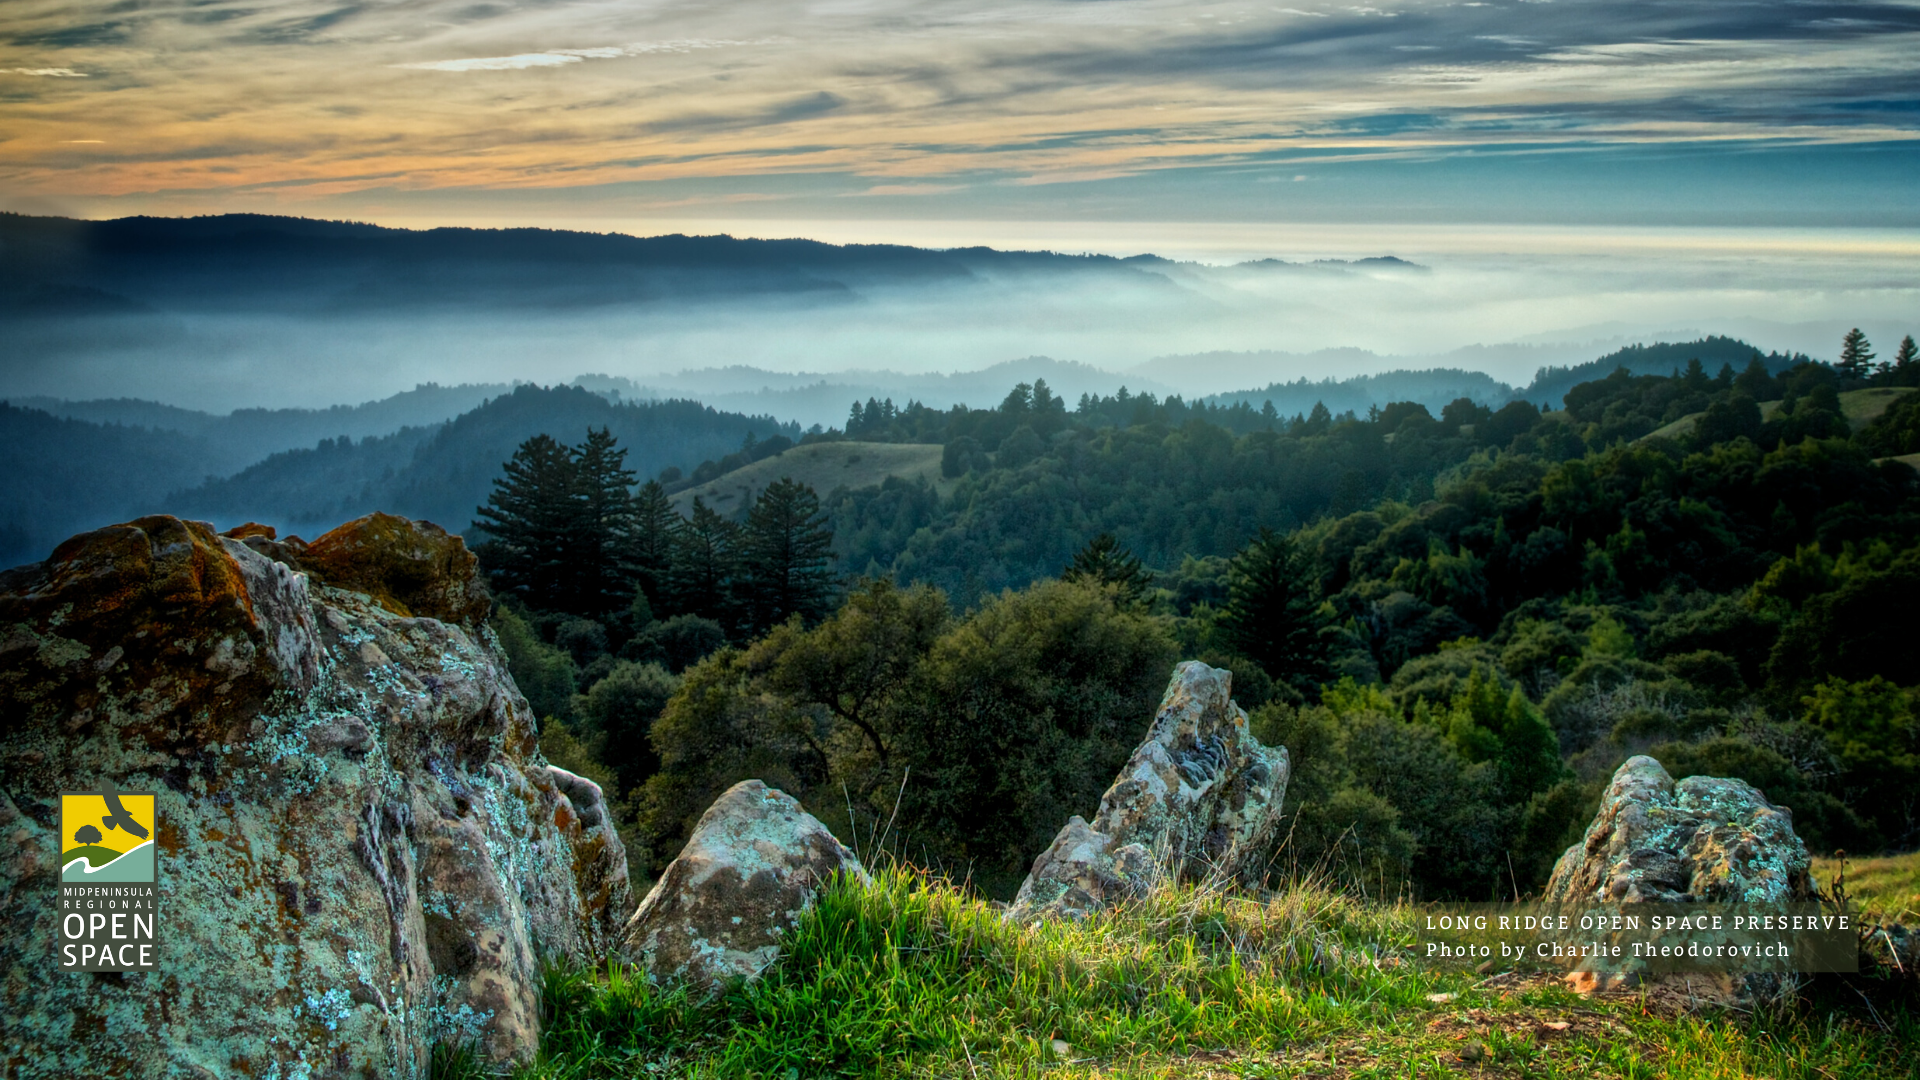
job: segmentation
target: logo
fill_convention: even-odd
[[[63,970],[124,971],[150,970],[157,966],[157,795],[152,792],[117,791],[106,783],[96,792],[61,793],[60,822],[61,842],[60,965]]]

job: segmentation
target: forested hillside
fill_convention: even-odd
[[[296,529],[322,528],[377,509],[442,523],[461,532],[473,521],[474,508],[486,499],[490,481],[521,442],[538,433],[573,441],[594,427],[610,430],[631,455],[631,464],[647,476],[667,468],[684,468],[737,449],[749,438],[798,437],[799,431],[774,419],[721,412],[691,401],[615,403],[578,387],[543,388],[525,384],[431,432],[415,430],[356,442],[333,440],[315,448],[283,452],[233,476],[196,487],[169,500],[176,512],[228,525],[251,519]]]
[[[613,430],[649,475],[670,468],[689,472],[709,458],[724,458],[750,438],[798,437],[798,429],[771,418],[724,412],[690,401],[615,403],[580,388],[524,385],[446,422],[355,438],[346,432],[260,459],[245,447],[332,428],[385,430],[388,421],[437,412],[474,388],[420,388],[412,399],[339,410],[243,410],[224,418],[136,401],[61,403],[63,409],[104,423],[0,403],[0,566],[44,558],[55,544],[80,531],[147,513],[164,512],[213,521],[224,528],[253,519],[290,531],[323,529],[377,509],[431,520],[462,532],[489,491],[489,480],[522,440],[545,431],[574,440],[593,426]],[[236,454],[256,462],[236,473],[230,468]]]
[[[71,401],[38,397],[15,398],[10,404],[73,419],[183,433],[202,441],[207,455],[198,475],[225,476],[280,451],[314,446],[321,440],[345,437],[353,441],[388,435],[407,427],[435,427],[512,388],[504,384],[466,384],[453,386],[425,385],[377,401],[318,409],[284,408],[247,408],[220,415],[130,398]]]
[[[147,428],[94,424],[0,402],[0,567],[41,559],[57,544],[78,531],[164,509],[165,493],[207,478],[211,449],[203,438]]]
[[[1920,367],[1904,343],[1895,363],[1706,366],[1693,359],[1668,376],[1616,372],[1570,389],[1562,407],[1392,404],[1369,416],[1297,417],[1122,395],[1066,403],[1042,385],[1021,386],[990,411],[858,403],[844,430],[802,439],[939,442],[951,494],[900,480],[812,497],[798,484],[731,523],[700,502],[682,519],[657,484],[640,491],[652,517],[606,547],[604,582],[647,565],[631,604],[603,601],[604,614],[516,600],[498,619],[519,680],[546,716],[548,753],[615,790],[636,854],[664,860],[714,794],[741,777],[769,778],[840,829],[877,832],[896,817],[900,851],[1003,895],[1067,813],[1087,813],[1128,748],[1138,716],[1175,658],[1196,657],[1231,669],[1258,736],[1293,751],[1288,847],[1273,854],[1275,874],[1314,868],[1388,894],[1485,899],[1534,888],[1590,816],[1602,783],[1628,755],[1649,751],[1675,772],[1744,777],[1794,813],[1796,829],[1817,849],[1894,850],[1920,843],[1920,675],[1905,648],[1907,613],[1920,599],[1920,471],[1894,458],[1920,451]],[[831,532],[845,597],[781,622],[752,614],[780,535],[810,536],[818,553]],[[1879,386],[1894,402],[1863,426],[1848,422],[1841,395]]]

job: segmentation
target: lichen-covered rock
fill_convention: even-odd
[[[754,779],[730,787],[701,817],[681,854],[668,866],[627,926],[627,947],[656,979],[683,979],[709,987],[733,978],[754,979],[778,957],[781,936],[791,930],[824,884],[841,873],[865,880],[868,875],[855,856],[791,797]]]
[[[1655,758],[1637,755],[1618,768],[1582,841],[1566,849],[1554,868],[1543,898],[1550,902],[1769,903],[1815,900],[1808,850],[1793,830],[1790,810],[1775,806],[1743,780],[1696,776],[1675,782]]]
[[[1582,841],[1568,848],[1557,862],[1543,897],[1549,903],[1705,903],[1760,904],[1804,903],[1818,900],[1807,850],[1793,829],[1790,810],[1772,805],[1761,793],[1742,780],[1695,776],[1675,782],[1655,758],[1637,755],[1618,768]],[[1647,975],[1644,961],[1580,960],[1565,981],[1581,993],[1620,989],[1662,993],[1690,1007],[1744,1003],[1790,995],[1799,983],[1792,974],[1771,972]]]
[[[600,956],[615,945],[630,904],[624,855],[597,788],[541,760],[533,720],[484,621],[488,600],[461,542],[433,526],[376,514],[305,546],[253,526],[238,539],[161,515],[83,534],[61,545],[47,562],[0,573],[0,902],[10,923],[0,942],[0,1075],[15,1077],[153,1076],[424,1077],[432,1043],[471,1041],[496,1062],[526,1057],[536,1046],[540,959]],[[153,972],[95,976],[57,970],[58,793],[100,786],[159,793],[160,966]]]
[[[1246,713],[1231,700],[1231,672],[1190,660],[1178,665],[1147,736],[1102,799],[1092,825],[1075,815],[1034,863],[1009,912],[1014,917],[1082,915],[1148,889],[1166,877],[1251,883],[1274,836],[1290,771],[1287,749],[1263,747],[1248,731]]]

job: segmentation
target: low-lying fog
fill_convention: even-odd
[[[1402,367],[1458,366],[1522,385],[1544,364],[1579,363],[1631,342],[1727,334],[1761,347],[1831,358],[1845,329],[1858,325],[1888,353],[1920,312],[1920,244],[1863,244],[1818,237],[1750,245],[1646,245],[1597,253],[1527,253],[1382,247],[1372,254],[1399,256],[1415,265],[1308,263],[1313,254],[1272,253],[1289,264],[1133,263],[1139,274],[1006,276],[961,284],[907,287],[865,284],[851,290],[674,305],[473,310],[400,308],[377,313],[199,314],[175,310],[137,317],[89,317],[15,336],[0,364],[0,397],[135,397],[217,412],[240,407],[316,407],[378,399],[421,383],[563,382],[587,372],[623,377],[662,393],[735,396],[726,407],[748,408],[756,396],[778,414],[779,391],[808,381],[713,373],[675,380],[674,373],[735,366],[830,376],[829,382],[876,382],[834,375],[862,368],[913,374],[971,371],[1038,354],[1116,372],[1113,382],[1164,386],[1189,397],[1299,378],[1336,378]],[[1292,355],[1198,358],[1141,366],[1157,357],[1250,350]],[[844,404],[832,415],[782,415],[806,423],[842,419]]]

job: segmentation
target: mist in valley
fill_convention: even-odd
[[[821,397],[820,382],[944,405],[992,406],[1013,383],[937,378],[1040,355],[1078,367],[1060,391],[1073,395],[1128,386],[1191,397],[1296,380],[1340,379],[1400,368],[1460,367],[1523,386],[1541,366],[1581,363],[1626,344],[1727,334],[1765,348],[1827,356],[1850,325],[1894,341],[1920,293],[1911,258],[1783,246],[1778,249],[1693,256],[1671,251],[1515,253],[1379,250],[1404,262],[1279,253],[1234,264],[956,252],[932,265],[797,265],[783,252],[767,251],[760,267],[701,274],[676,266],[552,269],[537,258],[506,261],[460,280],[369,279],[364,264],[236,287],[214,275],[154,282],[124,274],[62,312],[17,306],[1,323],[8,344],[0,372],[0,397],[80,400],[131,397],[216,413],[245,408],[319,408],[377,400],[422,385],[553,383],[602,374],[657,393],[770,411],[805,424],[841,421],[849,401]]]

